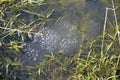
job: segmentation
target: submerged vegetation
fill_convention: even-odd
[[[87,4],[87,1],[89,1],[97,2],[97,1],[97,0],[68,0],[70,1],[64,0],[0,0],[0,80],[119,80],[120,78],[120,36],[118,36],[118,34],[120,35],[120,25],[118,20],[120,20],[119,9],[120,11],[120,4],[119,0],[114,2],[113,1],[114,0],[98,0],[99,3],[103,4],[105,5],[100,6],[104,8],[103,13],[99,14],[97,14],[98,9],[92,8],[93,11],[94,9],[94,13],[92,16],[92,12],[84,13],[83,11],[87,12],[88,11],[82,9],[89,4]],[[33,35],[40,31],[42,29],[46,26],[52,26],[55,22],[61,20],[59,19],[68,20],[77,27],[81,35],[81,40],[79,52],[75,54],[74,52],[72,56],[66,56],[68,55],[61,53],[63,52],[58,52],[57,54],[51,53],[52,54],[47,54],[45,60],[34,66],[27,66],[23,65],[22,61],[19,57],[20,54],[25,54],[21,49],[27,41],[31,41]],[[96,22],[100,20],[102,24],[101,27],[103,27],[99,33],[99,29],[98,31],[98,35],[92,34],[92,35],[96,35],[92,39],[87,38],[92,31],[90,32],[86,30],[89,30],[85,27],[90,19],[95,19]],[[91,5],[87,6],[90,7]]]

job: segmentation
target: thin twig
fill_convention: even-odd
[[[115,7],[114,2],[115,1],[111,0],[112,2],[112,8],[110,8],[106,7],[105,19],[104,24],[103,32],[102,41],[101,50],[101,54],[103,54],[104,41],[105,33],[107,21],[108,15],[108,11],[111,10],[114,12],[115,24],[116,28],[116,32],[114,38],[115,39],[117,35],[118,34],[119,34],[118,31],[118,23],[116,13],[116,11],[115,11],[118,7],[119,6]],[[119,35],[118,36],[119,39]],[[120,43],[120,40],[119,41]]]
[[[12,31],[16,31],[20,33],[24,33],[33,34],[37,34],[35,32],[25,31],[17,29],[13,29],[4,27],[0,27],[0,29],[2,29]]]
[[[115,22],[117,27],[118,23],[116,13],[115,9],[116,10],[114,3],[114,1],[112,0],[112,6],[114,14]]]
[[[118,33],[118,38],[119,40],[119,36],[118,23],[116,13],[115,9],[116,10],[115,8],[114,1],[112,0],[112,4],[114,15],[115,20],[116,32],[114,36],[114,40],[116,37]],[[120,43],[120,40],[119,41]]]
[[[103,30],[102,42],[101,49],[101,55],[102,57],[103,53],[104,41],[105,33],[107,20],[108,12],[108,7],[106,8],[105,17]]]
[[[118,6],[114,8],[109,8],[107,9],[112,11],[117,9],[118,7]]]
[[[20,10],[26,13],[38,16],[43,18],[47,18],[43,15],[38,13],[31,12],[27,10],[22,10],[22,9]]]
[[[118,24],[116,12],[115,10],[116,10],[114,3],[114,1],[112,0],[112,4],[114,15],[116,28],[116,32],[114,37],[115,39],[117,35],[118,37],[119,43],[120,45],[120,32],[118,28]]]

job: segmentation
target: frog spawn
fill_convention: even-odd
[[[79,40],[80,40],[79,36],[75,27],[66,22],[63,22],[54,26],[58,26],[56,27],[46,27],[41,31],[43,32],[40,32],[36,33],[33,37],[33,41],[26,43],[26,44],[23,49],[23,51],[24,51],[26,55],[24,56],[23,54],[22,59],[25,65],[27,64],[29,65],[33,65],[37,63],[39,63],[44,59],[46,54],[53,52],[54,53],[58,52],[59,50],[65,53],[68,53],[69,56],[71,53],[74,53],[79,50]]]

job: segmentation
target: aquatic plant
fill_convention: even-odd
[[[60,35],[53,29],[57,27],[53,27],[50,29],[46,29],[45,26],[53,26],[52,24],[54,23],[66,14],[67,13],[62,13],[68,9],[64,6],[60,6],[62,5],[60,4],[63,0],[57,2],[56,0],[52,0],[53,2],[45,0],[19,0],[21,1],[13,0],[1,0],[0,3],[0,79],[3,80],[56,80],[94,80],[98,79],[105,80],[111,80],[109,79],[115,80],[120,79],[120,63],[119,61],[120,57],[119,38],[119,34],[120,26],[116,19],[120,17],[116,13],[117,6],[114,6],[113,0],[112,1],[112,8],[107,7],[106,10],[105,20],[104,25],[103,34],[95,39],[91,40],[86,40],[85,41],[86,37],[84,33],[86,29],[84,27],[87,20],[88,16],[91,14],[85,14],[88,15],[80,18],[85,20],[81,20],[85,24],[79,25],[80,24],[81,24],[80,20],[75,22],[75,20],[71,20],[71,24],[73,23],[77,28],[83,35],[80,37],[83,37],[81,41],[80,48],[78,53],[71,56],[66,56],[67,52],[64,54],[61,52],[55,53],[57,54],[52,53],[45,55],[46,59],[38,64],[37,64],[33,66],[25,66],[22,62],[19,57],[19,54],[22,54],[24,57],[26,53],[19,49],[23,47],[25,42],[29,42],[27,44],[33,40],[31,39],[37,38],[37,40],[43,40],[40,42],[44,42],[44,40],[40,39],[38,39],[42,37],[36,37],[40,35],[35,34],[39,32],[41,33],[41,29],[44,29],[43,30],[43,34],[47,35],[44,31],[45,31],[50,35],[53,33],[57,33],[50,37],[51,40],[54,36]],[[111,22],[107,15],[109,14],[108,11],[112,11],[114,13],[113,17],[115,17],[115,24]],[[69,38],[64,37],[63,41],[67,42]],[[54,51],[54,50],[51,46],[49,49]],[[82,28],[84,28],[82,32],[81,31]],[[70,32],[71,35],[74,31],[74,29],[72,33]],[[62,35],[66,34],[68,33],[62,33],[64,34]],[[59,4],[59,7],[56,6]],[[78,12],[76,11],[75,15]],[[33,37],[33,35],[37,35]],[[61,44],[65,44],[63,43],[61,42]],[[33,44],[31,43],[31,45],[35,45]],[[35,54],[31,54],[29,55],[33,55]],[[57,15],[57,17],[54,16]],[[71,37],[70,40],[72,40]]]

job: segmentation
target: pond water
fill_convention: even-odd
[[[46,55],[52,53],[56,53],[60,51],[64,52],[62,53],[67,53],[67,55],[78,53],[80,48],[80,43],[81,43],[83,38],[81,34],[83,30],[85,37],[84,35],[84,40],[91,40],[99,36],[101,33],[103,29],[104,20],[105,10],[106,6],[99,0],[80,0],[82,1],[76,0],[72,0],[68,1],[60,0],[62,6],[53,8],[55,7],[53,6],[52,8],[57,11],[50,16],[50,17],[54,19],[55,20],[51,23],[48,23],[45,27],[40,30],[40,31],[33,35],[33,37],[31,41],[25,43],[27,44],[22,49],[25,53],[26,54],[22,54],[21,57],[22,60],[25,65],[34,65],[44,60],[45,56]],[[62,10],[58,10],[62,8],[64,9]],[[59,5],[54,5],[57,6]]]
[[[30,42],[26,43],[26,44],[23,49],[25,52],[26,56],[23,55],[22,57],[23,59],[21,60],[26,59],[27,59],[27,65],[30,62],[30,64],[33,64],[41,62],[47,53],[52,53],[53,51],[53,53],[61,51],[64,53],[66,53],[70,55],[70,53],[74,53],[78,52],[79,48],[80,41],[79,34],[77,32],[76,28],[69,23],[65,21],[64,22],[60,22],[54,25],[58,27],[55,28],[54,26],[54,28],[46,27],[43,29],[41,33],[40,32],[36,33],[33,37],[33,40]],[[33,63],[31,63],[32,60]],[[24,58],[27,57],[29,58]]]

